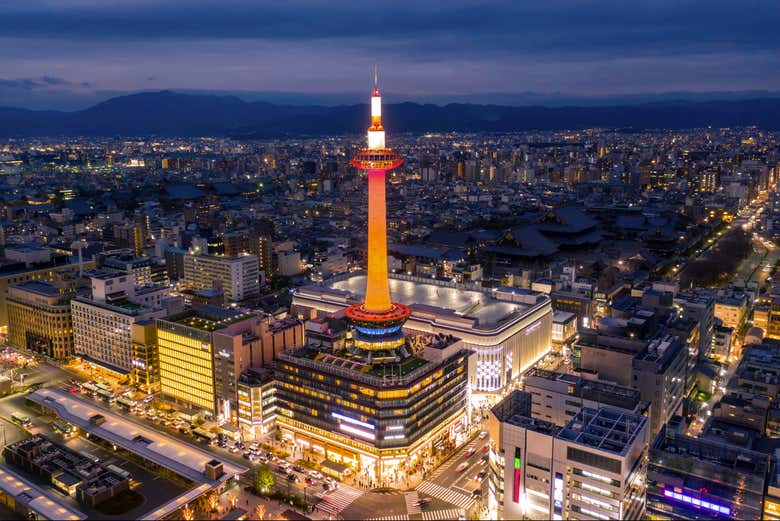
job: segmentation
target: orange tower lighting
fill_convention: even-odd
[[[357,153],[351,160],[352,165],[367,172],[368,182],[368,265],[365,297],[363,303],[351,306],[345,310],[345,314],[365,336],[375,338],[378,346],[388,344],[379,339],[390,333],[396,334],[410,313],[408,306],[391,302],[389,290],[387,260],[386,209],[386,172],[401,165],[403,161],[400,155],[385,146],[385,134],[381,116],[381,96],[378,86],[378,72],[375,66],[374,73],[374,87],[371,99],[371,123],[367,132],[368,147]]]

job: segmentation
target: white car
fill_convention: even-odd
[[[461,462],[455,469],[455,471],[459,473],[465,470],[469,465],[469,463],[467,462]]]
[[[310,477],[314,478],[315,479],[322,479],[323,477],[323,475],[318,471],[314,470],[310,470],[308,473]]]

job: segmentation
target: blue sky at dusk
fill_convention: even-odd
[[[118,94],[145,90],[182,89],[236,93],[244,97],[263,97],[263,93],[280,93],[276,99],[308,99],[314,102],[348,102],[351,94],[365,92],[373,63],[380,63],[384,90],[397,98],[439,102],[451,100],[503,101],[543,99],[547,96],[604,97],[641,93],[780,90],[780,4],[777,0],[707,1],[469,1],[296,1],[6,0],[0,3],[0,105],[76,109]]]

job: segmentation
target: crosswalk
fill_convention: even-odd
[[[397,514],[395,515],[391,515],[380,517],[370,518],[366,521],[409,521],[409,514]]]
[[[418,514],[422,512],[421,508],[419,504],[419,495],[417,491],[410,492],[405,492],[404,497],[408,514]]]
[[[428,511],[423,512],[422,517],[423,521],[455,521],[459,519],[465,518],[465,511],[461,509],[448,509],[444,510]]]
[[[341,485],[335,490],[328,493],[323,493],[318,495],[322,501],[316,505],[318,509],[330,514],[338,514],[346,508],[359,497],[364,493],[347,485]]]
[[[417,488],[418,491],[424,493],[455,505],[463,509],[467,510],[475,503],[475,499],[466,495],[433,483],[429,481],[423,481]]]

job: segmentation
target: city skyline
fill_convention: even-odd
[[[763,91],[780,91],[780,39],[774,29],[780,20],[780,10],[774,2],[758,0],[746,6],[728,2],[656,2],[630,6],[615,1],[576,3],[562,1],[539,3],[493,2],[487,6],[464,0],[444,5],[403,2],[377,9],[358,3],[321,4],[310,2],[249,4],[237,1],[182,6],[176,2],[120,2],[109,5],[93,1],[39,2],[5,2],[0,9],[0,106],[77,109],[122,93],[166,89],[238,93],[250,98],[299,102],[342,103],[358,90],[355,81],[370,81],[369,69],[376,62],[397,72],[385,81],[390,102],[406,99],[439,102],[469,99],[520,104],[570,99],[606,98],[640,94]]]

